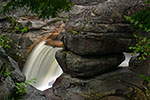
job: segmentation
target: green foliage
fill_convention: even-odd
[[[9,70],[7,66],[5,73],[6,78],[7,77],[10,76],[11,72]]]
[[[35,82],[36,79],[31,79],[33,80],[26,80],[25,82],[17,83],[16,84],[16,95],[20,96],[26,94],[27,91],[26,88],[28,84]]]
[[[2,99],[4,100],[15,100],[15,98],[10,98],[7,96]]]
[[[74,30],[72,30],[72,34],[75,34],[73,35],[80,33]]]
[[[41,0],[7,0],[9,1],[8,3],[3,5],[3,13],[5,13],[10,10],[14,9],[15,10],[20,7],[26,7],[33,13],[37,14],[39,17],[40,18],[49,18],[50,16],[54,17],[56,16],[58,12],[65,11],[69,10],[69,9],[71,5],[70,1],[68,0],[43,0],[45,1]]]
[[[150,77],[148,77],[142,74],[140,74],[140,77],[145,80],[149,82],[150,81]]]
[[[136,13],[132,16],[131,17],[127,16],[124,17],[131,22],[134,26],[138,27],[141,31],[150,32],[150,7],[148,7]],[[150,3],[150,0],[147,0],[146,3]]]
[[[148,7],[138,12],[132,16],[131,17],[127,16],[123,16],[127,19],[125,20],[129,20],[131,24],[132,22],[133,26],[137,27],[139,32],[145,32],[149,33],[150,31],[150,7]],[[133,54],[140,53],[141,53],[138,59],[144,59],[145,61],[146,57],[146,56],[150,55],[150,37],[139,36],[135,34],[134,35],[134,36],[137,40],[138,41],[136,45],[133,47],[128,48],[132,50],[133,50]],[[147,0],[146,3],[150,3],[150,0]]]
[[[26,27],[25,26],[22,30],[21,28],[21,32],[25,33],[28,32],[28,28]]]
[[[148,37],[143,37],[137,36],[135,33],[134,36],[137,40],[138,38],[138,43],[133,47],[129,47],[129,49],[133,50],[132,56],[133,55],[140,52],[141,54],[138,58],[140,61],[141,59],[145,60],[146,59],[145,55],[146,56],[150,55],[150,38]]]
[[[127,16],[124,17],[131,22],[134,26],[139,27],[139,28],[142,32],[143,30],[147,32],[150,32],[150,23],[149,25],[150,21],[150,16],[149,18],[150,14],[150,7],[147,8],[143,10],[138,12],[132,16],[131,17]]]
[[[150,0],[147,0],[146,3],[150,4]]]
[[[25,33],[29,31],[27,27],[22,25],[22,24],[16,22],[16,19],[12,17],[7,17],[11,22],[11,26],[9,28],[10,32],[14,31],[15,32],[20,32]]]
[[[0,36],[0,46],[4,48],[5,50],[5,48],[9,48],[10,49],[11,48],[10,44],[12,41],[13,40],[9,38],[11,37],[4,36]]]

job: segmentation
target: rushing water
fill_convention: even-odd
[[[50,46],[45,45],[45,41],[43,41],[37,45],[33,50],[28,59],[26,62],[25,66],[24,67],[23,72],[25,75],[27,80],[30,80],[34,78],[36,79],[36,83],[31,83],[31,85],[32,85],[38,89],[42,91],[47,89],[51,87],[52,87],[52,85],[55,81],[63,72],[59,65],[58,64],[55,58],[55,54],[58,49],[62,49],[60,48],[54,48]]]
[[[55,54],[57,50],[62,49],[60,48],[54,48],[50,46],[45,45],[45,41],[43,41],[37,45],[33,50],[28,59],[24,67],[23,72],[25,75],[27,80],[36,79],[36,83],[31,83],[31,85],[32,85],[38,89],[42,91],[48,89],[48,88],[52,87],[52,85],[55,81],[63,72],[56,60],[55,58]],[[125,61],[120,64],[120,67],[128,67],[130,58],[132,57],[130,53],[124,53],[126,59],[125,60]],[[135,55],[133,56],[139,56],[137,55],[139,54]]]
[[[126,52],[122,53],[125,55],[125,60],[118,66],[123,67],[128,67],[129,66],[129,62],[131,58],[131,57],[135,57],[139,56],[139,54],[131,55],[131,53],[127,53]]]

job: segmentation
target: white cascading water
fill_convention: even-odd
[[[52,85],[55,81],[63,72],[56,60],[55,58],[55,54],[57,50],[62,49],[60,48],[54,48],[50,46],[45,45],[45,41],[40,42],[35,48],[34,48],[29,57],[24,67],[23,72],[25,74],[26,78],[26,80],[30,80],[35,78],[36,83],[31,83],[31,85],[32,85],[38,89],[42,91],[47,89],[51,87],[52,87]]]
[[[125,55],[125,60],[118,66],[123,67],[128,67],[129,66],[129,62],[131,58],[132,57],[136,57],[140,55],[138,53],[133,55],[130,54],[132,53],[128,53],[124,52],[123,54]]]
[[[55,54],[57,50],[62,49],[60,48],[54,48],[50,46],[44,44],[47,42],[43,41],[42,41],[34,48],[29,57],[24,67],[23,72],[25,74],[26,78],[26,80],[30,80],[35,78],[36,79],[36,83],[31,83],[31,85],[32,85],[38,89],[42,91],[47,89],[51,87],[55,81],[63,72],[56,60],[55,58]],[[130,53],[124,53],[125,57],[126,57],[125,61],[120,64],[120,67],[127,67],[130,59],[132,57]],[[139,54],[135,55],[133,56],[138,56]]]

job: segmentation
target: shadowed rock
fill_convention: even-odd
[[[60,50],[62,51],[57,51],[56,56],[56,58],[64,72],[67,73],[68,73],[72,76],[77,77],[82,77],[86,78],[94,76],[98,74],[101,74],[106,72],[111,71],[117,68],[118,66],[125,58],[123,54],[116,54],[100,56],[88,57],[84,57],[74,54],[70,52],[64,51]]]

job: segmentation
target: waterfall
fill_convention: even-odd
[[[129,62],[131,58],[131,57],[135,57],[139,56],[139,53],[133,55],[130,53],[125,52],[123,53],[125,57],[125,60],[118,66],[123,67],[128,67],[129,66]]]
[[[56,60],[55,58],[55,54],[57,50],[62,49],[60,48],[54,48],[50,46],[45,45],[45,41],[40,42],[35,48],[34,48],[25,64],[24,68],[23,69],[23,73],[25,74],[26,78],[26,80],[30,80],[34,78],[35,78],[36,83],[31,83],[31,85],[42,91],[47,89],[51,87],[52,87],[52,85],[55,81],[63,72]]]

